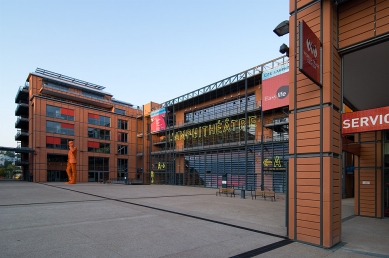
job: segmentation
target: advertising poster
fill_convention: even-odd
[[[264,71],[262,75],[262,110],[264,111],[289,105],[289,64],[285,64],[270,70]]]
[[[166,114],[166,109],[164,108],[157,110],[151,112],[150,116],[151,118],[151,133],[160,131],[166,129],[166,124],[165,120]]]

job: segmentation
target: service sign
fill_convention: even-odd
[[[342,134],[346,134],[364,132],[370,131],[385,130],[389,130],[389,106],[385,107],[373,109],[354,112],[346,113],[342,114]]]
[[[289,63],[282,65],[270,70],[264,71],[262,74],[262,110],[264,111],[290,105],[289,104]]]
[[[299,24],[299,31],[300,35],[299,40],[300,45],[299,52],[299,70],[309,78],[315,83],[321,87],[321,71],[320,67],[321,61],[321,43],[319,39],[315,34],[308,26],[303,20]]]

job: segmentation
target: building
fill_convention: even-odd
[[[286,172],[288,157],[288,72],[289,66],[287,57],[282,57],[252,68],[161,104],[151,102],[143,107],[144,114],[137,119],[141,121],[143,131],[137,132],[139,146],[144,146],[136,153],[146,178],[153,184],[190,185],[218,188],[224,184],[239,190],[270,189],[280,192],[286,192]],[[262,84],[262,77],[269,78],[275,76],[276,80],[280,75],[284,79],[280,85],[270,85],[277,88],[282,85],[285,89],[285,95],[281,103],[277,103],[273,98],[277,92],[266,92],[268,85]]]
[[[131,182],[209,187],[232,186],[243,191],[267,188],[287,193],[287,207],[288,235],[290,239],[324,247],[332,247],[341,241],[341,198],[354,197],[354,215],[384,218],[389,216],[389,101],[387,88],[389,60],[389,1],[383,0],[296,0],[290,2],[290,19],[283,22],[279,36],[289,32],[289,46],[283,45],[280,50],[288,56],[273,60],[163,103],[150,102],[140,108],[115,100],[99,86],[40,69],[29,75],[27,85],[20,88],[16,98],[18,119],[16,125],[20,130],[15,138],[21,144],[24,175],[32,171],[35,182],[66,181],[65,169],[68,139],[74,140],[80,151],[78,167],[80,182],[97,182],[101,179],[120,179],[124,177]],[[272,74],[284,78],[285,74],[288,82],[279,84],[270,78]],[[288,73],[282,73],[287,63]]]
[[[18,116],[15,126],[18,130],[15,138],[21,151],[21,159],[18,165],[22,165],[24,178],[28,178],[32,175],[34,182],[67,181],[66,167],[68,148],[68,143],[71,139],[78,149],[77,166],[79,182],[96,182],[111,179],[124,182],[125,180],[140,181],[140,175],[135,169],[136,159],[136,117],[139,110],[134,108],[132,104],[114,99],[112,95],[103,91],[104,87],[59,74],[38,68],[35,72],[28,74],[25,86],[20,87],[15,98],[17,105],[14,115]]]
[[[289,46],[283,49],[290,56],[289,137],[288,233],[290,239],[330,248],[341,241],[341,200],[347,193],[343,193],[342,189],[353,188],[350,193],[354,195],[354,215],[382,218],[389,216],[389,186],[389,117],[388,78],[389,56],[389,0],[325,0],[319,1],[305,0],[289,1],[290,15],[288,22]],[[344,114],[348,111],[363,111]],[[365,126],[369,122],[375,126]],[[344,108],[344,104],[350,109]]]

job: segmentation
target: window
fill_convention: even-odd
[[[72,121],[74,121],[74,110],[70,109],[57,107],[48,105],[46,105],[46,116],[49,117],[67,120]]]
[[[74,125],[72,124],[65,123],[61,123],[50,121],[46,121],[46,132],[50,133],[54,133],[68,135],[74,135]]]
[[[128,146],[122,145],[118,145],[118,154],[125,155],[129,154],[128,153]]]
[[[118,114],[126,115],[125,114],[125,110],[121,109],[115,108],[114,112]]]
[[[47,161],[49,166],[51,162],[52,163],[64,163],[66,165],[68,157],[67,155],[59,155],[51,154],[47,154]]]
[[[106,153],[110,153],[110,144],[106,143],[97,142],[89,141],[88,142],[88,152]]]
[[[109,158],[95,157],[88,157],[88,171],[97,172],[108,172],[109,170]]]
[[[128,134],[126,133],[118,133],[118,141],[121,142],[128,142]]]
[[[94,124],[96,125],[110,127],[110,119],[109,117],[101,116],[96,114],[88,113],[88,123],[90,124]]]
[[[60,138],[58,137],[46,136],[46,146],[47,148],[62,149],[68,149],[68,142],[73,140],[74,139]]]
[[[128,170],[128,160],[126,159],[118,159],[117,172],[117,177],[119,178],[123,178],[127,176]]]
[[[128,130],[126,129],[128,129],[128,122],[125,120],[118,119],[118,129]]]
[[[88,137],[91,138],[99,139],[104,140],[110,140],[110,132],[111,131],[102,129],[94,128],[88,128]]]

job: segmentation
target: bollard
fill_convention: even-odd
[[[241,198],[244,199],[245,199],[245,190],[242,189],[241,192]]]

